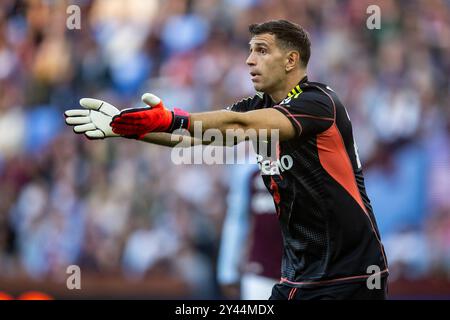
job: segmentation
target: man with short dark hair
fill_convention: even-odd
[[[167,110],[159,98],[151,94],[145,94],[142,98],[151,108],[136,108],[119,111],[105,102],[93,99],[83,99],[79,102],[88,110],[66,110],[67,124],[75,125],[74,130],[94,139],[120,135],[162,145],[176,146],[179,141],[173,132],[182,128],[193,134],[195,123],[201,123],[202,132],[214,128],[223,133],[232,130],[242,132],[239,141],[247,139],[249,130],[277,130],[279,136],[275,161],[268,160],[267,153],[258,158],[264,182],[273,197],[283,237],[284,248],[280,283],[274,286],[270,299],[386,299],[388,268],[383,246],[369,199],[365,191],[364,180],[348,114],[334,91],[327,85],[309,81],[306,74],[310,53],[310,42],[308,34],[301,26],[285,20],[277,20],[249,26],[249,30],[252,35],[247,63],[250,69],[251,79],[257,92],[255,96],[238,102],[225,110],[191,114],[179,109]],[[209,139],[198,141],[192,137],[189,143],[212,143]],[[230,143],[224,139],[223,144]]]

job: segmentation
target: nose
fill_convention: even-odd
[[[251,52],[248,57],[246,61],[246,64],[249,66],[254,66],[256,63],[254,57],[253,52]]]

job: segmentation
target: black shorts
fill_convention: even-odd
[[[387,277],[383,277],[381,280],[381,284],[380,289],[369,289],[365,281],[363,282],[336,284],[329,286],[323,286],[310,288],[288,286],[284,284],[277,284],[273,287],[271,296],[270,296],[269,300],[386,300],[387,298],[388,290]]]

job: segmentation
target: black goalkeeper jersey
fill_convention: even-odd
[[[382,277],[388,274],[386,257],[370,202],[365,190],[363,174],[353,136],[351,123],[346,110],[332,89],[322,83],[310,82],[305,76],[281,103],[275,104],[267,94],[258,93],[229,107],[230,111],[243,112],[264,108],[275,108],[286,116],[291,122],[296,130],[296,138],[278,143],[277,162],[260,164],[262,177],[274,200],[282,232],[284,249],[281,270],[281,282],[293,286],[314,286],[356,281],[364,281],[378,270]]]

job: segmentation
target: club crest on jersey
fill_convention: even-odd
[[[289,98],[285,98],[280,104],[281,105],[287,104],[291,101],[292,97],[287,97]]]
[[[280,173],[285,171],[291,169],[293,165],[293,161],[292,157],[288,155],[284,155],[279,159],[273,161],[270,159],[266,159],[261,155],[257,155],[257,161],[262,175],[280,175]]]

